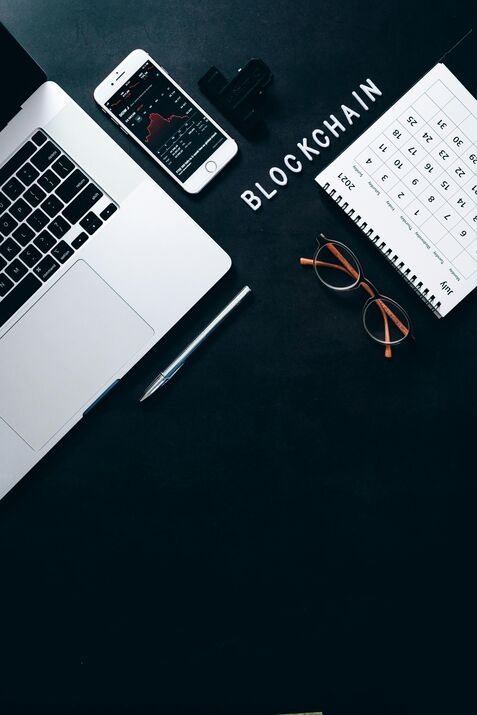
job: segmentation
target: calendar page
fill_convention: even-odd
[[[477,285],[477,101],[444,64],[437,64],[357,140],[316,177],[317,181],[347,212],[439,316],[444,316]]]

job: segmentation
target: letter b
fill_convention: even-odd
[[[246,190],[241,194],[241,198],[255,211],[259,209],[262,203],[260,198],[250,190]]]

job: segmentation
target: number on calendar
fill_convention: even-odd
[[[397,216],[408,220],[410,230],[424,236],[426,243],[438,245],[440,256],[454,266],[457,273],[466,280],[473,275],[477,285],[477,142],[472,133],[477,125],[477,112],[465,106],[470,118],[465,118],[456,97],[455,107],[450,104],[446,113],[434,105],[454,93],[450,86],[445,93],[440,86],[432,84],[426,97],[427,89],[418,97],[413,95],[414,104],[410,103],[395,114],[378,124],[366,148],[360,144],[361,155],[356,159],[369,177],[373,197],[387,197],[386,204],[393,210],[399,208]],[[358,188],[361,177],[360,171],[357,179],[351,173],[340,174],[339,180],[350,189]],[[465,105],[464,98],[459,98],[460,105]],[[460,116],[464,117],[462,124],[458,123]]]
[[[341,172],[340,172],[338,176],[342,183],[344,183],[346,187],[350,190],[352,190],[355,186],[355,185],[346,175]]]

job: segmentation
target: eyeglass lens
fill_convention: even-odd
[[[385,344],[396,344],[401,342],[410,334],[410,322],[408,317],[403,308],[398,303],[388,298],[380,297],[369,301],[365,306],[363,313],[363,324],[370,337],[376,341]]]
[[[324,285],[333,290],[344,291],[353,289],[358,285],[361,279],[361,270],[358,261],[352,252],[345,246],[336,242],[327,241],[325,244],[319,247],[315,254],[315,262],[314,266],[316,274],[319,279]]]

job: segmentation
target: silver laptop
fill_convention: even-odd
[[[47,80],[43,71],[0,23],[0,53],[3,66],[10,67],[12,73],[3,86],[0,107],[0,499],[230,268],[230,258],[159,186],[132,161],[58,85]]]

